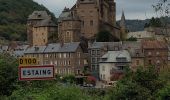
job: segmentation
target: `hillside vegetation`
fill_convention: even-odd
[[[28,15],[29,15],[35,10],[45,10],[49,13],[51,14],[47,8],[46,8],[42,5],[40,5],[32,0],[0,0],[0,37],[2,37],[8,40],[12,40],[25,41],[26,39],[26,23]],[[56,20],[53,14],[52,13],[52,17],[55,21]]]

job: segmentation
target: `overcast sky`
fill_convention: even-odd
[[[122,10],[124,10],[126,18],[127,19],[144,19],[149,18],[155,16],[155,13],[152,7],[152,5],[156,3],[159,0],[115,0],[117,4],[117,20],[119,20],[121,16]],[[64,8],[65,7],[69,7],[69,8],[73,6],[75,4],[76,0],[33,0],[35,1],[39,3],[39,4],[43,4],[46,7],[58,17],[60,13],[61,13]]]

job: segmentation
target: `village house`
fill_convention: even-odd
[[[129,66],[131,62],[131,58],[129,52],[125,50],[122,50],[118,51],[109,51],[104,55],[102,56],[100,61],[99,64],[99,70],[100,80],[101,80],[107,83],[111,81],[118,81],[114,79],[117,77],[115,75],[119,74],[119,75],[123,74],[126,68],[127,67]]]
[[[70,43],[66,43],[62,44],[58,43],[48,44],[47,47],[44,52],[44,64],[56,65],[55,66],[55,70],[56,74],[65,75],[70,75],[68,74],[77,75],[81,75],[84,69],[84,62],[86,59],[82,49],[79,42],[74,42]]]
[[[122,46],[123,50],[127,50],[130,54],[131,58],[131,63],[129,67],[134,71],[136,71],[136,69],[140,67],[144,67],[144,53],[142,51],[142,43],[141,42],[131,41],[124,41]]]
[[[109,51],[116,51],[121,50],[121,44],[123,43],[119,42],[95,42],[91,44],[89,44],[88,52],[88,56],[89,60],[88,59],[90,70],[93,76],[96,76],[94,77],[99,78],[99,65],[100,57],[101,57],[106,53]]]
[[[163,41],[151,40],[147,40],[149,41],[143,41],[142,44],[142,50],[144,54],[144,65],[145,67],[149,66],[153,66],[157,67],[158,71],[163,68],[166,68],[168,64],[168,45]]]
[[[46,46],[33,46],[27,49],[25,53],[25,57],[34,57],[38,59],[38,65],[54,65],[55,67],[55,73],[61,75],[82,75],[82,71],[83,72],[86,59],[86,58],[85,54],[84,54],[79,42],[74,42],[70,43],[62,43],[64,44],[59,43],[55,43],[49,44]]]

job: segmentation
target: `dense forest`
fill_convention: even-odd
[[[56,20],[53,14],[46,8],[42,5],[40,5],[32,0],[0,0],[0,37],[2,37],[8,40],[13,40],[22,41],[26,40],[26,23],[28,15],[29,15],[35,10],[45,10],[52,15],[53,20]]]

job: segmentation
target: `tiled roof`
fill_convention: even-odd
[[[142,47],[145,49],[168,49],[168,48],[167,44],[163,41],[151,40],[146,40],[148,41],[144,40],[146,41],[142,41]]]

